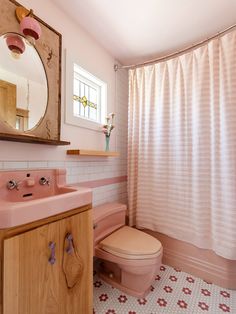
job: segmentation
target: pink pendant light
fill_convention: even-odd
[[[30,16],[27,16],[23,18],[20,23],[20,30],[26,37],[30,43],[34,45],[36,40],[37,40],[40,38],[41,34],[41,28],[39,24],[34,18]]]
[[[10,34],[6,36],[6,42],[8,47],[11,52],[13,57],[17,59],[19,58],[21,54],[25,51],[25,45],[23,39],[19,36],[14,34]]]

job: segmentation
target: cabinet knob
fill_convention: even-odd
[[[56,245],[56,243],[51,241],[49,244],[49,248],[51,251],[51,255],[48,261],[49,261],[49,262],[52,266],[56,261],[56,256],[55,258],[56,253],[55,251]]]

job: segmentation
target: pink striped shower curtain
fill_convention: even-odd
[[[229,259],[236,260],[236,31],[232,31],[188,53],[161,63],[130,70],[129,75],[129,125],[128,148],[128,177],[129,211],[130,224],[135,225],[139,228],[146,228],[163,233],[177,239],[189,242],[201,248],[212,249],[219,255]]]

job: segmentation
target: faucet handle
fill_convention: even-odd
[[[39,179],[39,184],[42,185],[47,185],[45,184],[50,185],[50,178],[42,177]]]
[[[21,182],[22,181],[18,181],[18,182],[14,180],[10,180],[6,183],[8,184],[6,185],[9,190],[13,190],[14,189],[19,190],[19,185]]]

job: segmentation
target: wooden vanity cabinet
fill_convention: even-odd
[[[16,228],[2,231],[1,261],[2,271],[1,285],[2,289],[2,309],[1,314],[91,314],[93,301],[92,294],[92,262],[93,256],[92,243],[92,221],[91,206],[87,206],[31,224]]]

